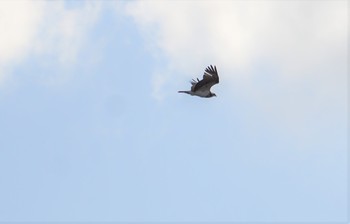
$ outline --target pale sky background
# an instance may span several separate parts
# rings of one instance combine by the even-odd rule
[[[344,0],[332,1],[223,1],[206,0],[200,1],[19,1],[1,0],[0,8],[0,221],[189,221],[324,222],[347,221],[347,98],[348,2]],[[205,67],[211,64],[217,65],[221,83],[211,89],[219,97],[206,99],[176,93],[190,88],[189,80],[202,76]]]

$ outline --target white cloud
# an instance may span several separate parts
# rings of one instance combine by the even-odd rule
[[[88,31],[97,19],[100,6],[95,3],[88,2],[81,8],[69,9],[65,9],[64,4],[61,2],[47,3],[47,8],[44,17],[45,23],[41,24],[41,28],[39,31],[38,40],[36,44],[37,50],[41,53],[49,53],[53,52],[57,55],[60,62],[63,63],[68,63],[76,61],[77,52],[84,43]]]
[[[133,1],[126,4],[126,10],[140,28],[148,45],[152,47],[153,53],[164,55],[168,60],[169,73],[176,74],[183,74],[182,80],[190,79],[200,75],[205,65],[214,64],[218,66],[221,77],[220,87],[216,87],[216,92],[221,88],[229,88],[233,93],[241,95],[259,106],[261,110],[276,116],[282,116],[282,119],[294,121],[302,118],[307,119],[308,115],[336,104],[345,109],[346,87],[347,17],[347,1],[207,1]],[[175,79],[168,75],[161,79],[157,73],[156,80],[163,80],[155,85],[156,93],[160,94],[161,85],[166,85]]]
[[[42,14],[43,10],[43,6],[42,2],[18,1],[2,1],[0,4],[0,29],[1,33],[0,38],[0,82],[4,75],[4,68],[17,62],[23,58],[25,54],[27,54],[31,47],[31,42],[33,42],[35,38],[36,32],[35,27],[39,24]]]
[[[297,78],[300,73],[297,71],[313,68],[320,62],[328,59],[338,53],[340,48],[346,43],[346,27],[347,23],[346,16],[346,1],[254,1],[163,1],[152,2],[142,1],[137,1],[128,3],[126,9],[145,33],[147,40],[168,57],[173,66],[182,69],[189,69],[195,65],[203,66],[203,62],[209,61],[219,63],[224,67],[234,71],[250,72],[253,66],[261,62],[272,63],[284,72],[288,78]]]
[[[88,2],[79,7],[68,9],[63,1],[16,1],[6,0],[0,2],[0,29],[1,33],[0,38],[0,82],[10,74],[12,68],[26,58],[34,55],[38,55],[44,57],[53,57],[62,65],[74,63],[76,59],[78,51],[84,43],[86,34],[96,20],[100,9],[100,3],[92,2]]]

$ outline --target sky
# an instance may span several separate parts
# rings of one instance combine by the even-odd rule
[[[348,217],[347,87],[348,39],[348,2],[344,0],[304,1],[271,0],[255,1],[194,0],[164,1],[19,1],[2,0],[0,7],[0,222],[80,221],[199,222],[345,222]],[[207,99],[176,93],[190,88],[189,79],[202,77],[204,69],[211,64],[217,66],[221,82],[211,89],[218,96]]]

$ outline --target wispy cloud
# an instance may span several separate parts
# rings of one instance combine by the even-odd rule
[[[346,80],[347,12],[346,1],[209,1],[151,1],[134,1],[127,3],[125,7],[128,14],[134,19],[152,50],[165,56],[168,61],[169,72],[173,74],[183,74],[188,79],[192,78],[207,65],[212,63],[218,65],[222,81],[221,87],[247,98],[257,105],[261,110],[285,120],[295,121],[301,118],[305,119],[320,110],[336,105],[343,108],[345,103]],[[155,85],[155,92],[161,96],[161,85],[166,85],[168,78],[161,79],[158,74],[155,80],[164,80]]]
[[[87,2],[79,7],[71,8],[66,8],[64,1],[56,1],[52,2],[46,1],[0,1],[0,29],[1,33],[0,40],[0,82],[9,76],[13,67],[28,57],[35,55],[43,58],[48,57],[53,57],[61,65],[67,65],[75,62],[79,51],[86,39],[86,35],[97,19],[100,11],[100,3],[96,2]]]
[[[346,1],[333,2],[329,1],[319,2],[291,1],[264,1],[260,2],[228,1],[215,2],[211,1],[204,1],[200,3],[191,1],[169,2],[154,2],[134,1],[126,5],[126,9],[140,27],[149,42],[168,57],[169,61],[181,69],[187,69],[194,64],[203,66],[204,61],[217,61],[223,66],[235,71],[240,71],[250,72],[253,66],[261,62],[278,64],[278,69],[284,72],[287,78],[297,78],[299,74],[292,75],[291,72],[303,71],[307,68],[313,68],[321,62],[335,56],[343,46],[346,41]]]

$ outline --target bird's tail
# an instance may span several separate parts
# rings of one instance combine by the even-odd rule
[[[191,94],[191,92],[189,91],[178,91],[178,93],[184,93]]]

